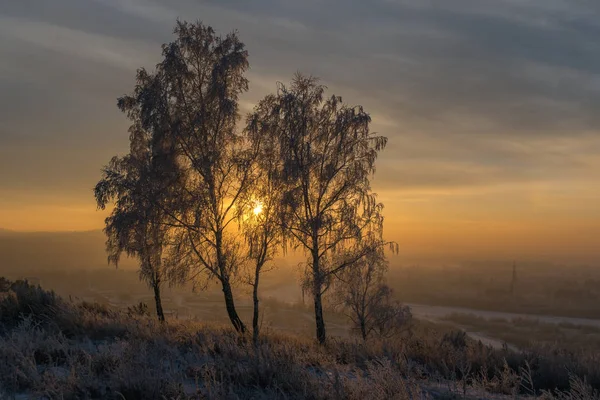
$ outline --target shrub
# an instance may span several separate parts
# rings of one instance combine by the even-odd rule
[[[0,323],[6,328],[15,327],[25,317],[30,317],[37,322],[48,322],[53,320],[63,303],[61,299],[52,291],[48,291],[44,290],[39,286],[30,285],[27,281],[20,280],[8,285],[8,281],[4,279],[0,284],[4,289],[8,286],[7,290],[3,290],[5,294],[0,301]]]
[[[150,312],[149,308],[147,304],[143,302],[140,302],[139,304],[132,306],[128,307],[127,312],[128,316],[150,316]]]

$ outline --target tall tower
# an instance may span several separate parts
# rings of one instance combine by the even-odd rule
[[[510,290],[511,294],[514,294],[517,280],[516,263],[516,261],[513,262],[512,276]]]

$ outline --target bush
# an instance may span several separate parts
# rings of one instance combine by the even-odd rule
[[[52,291],[48,291],[44,290],[39,286],[30,285],[27,281],[19,280],[11,284],[4,277],[0,285],[2,286],[4,294],[0,301],[0,323],[6,328],[10,328],[16,326],[23,318],[28,317],[37,322],[41,323],[52,322],[63,303],[61,299]]]
[[[147,304],[143,302],[140,302],[139,304],[132,306],[128,307],[127,312],[128,316],[150,316],[150,312],[149,308]]]

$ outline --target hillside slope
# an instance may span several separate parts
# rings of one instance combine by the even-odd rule
[[[73,303],[26,283],[0,280],[0,394],[22,398],[73,399],[278,399],[404,399],[449,397],[486,398],[539,394],[541,390],[574,386],[580,399],[597,396],[591,388],[566,372],[565,367],[586,376],[590,385],[600,385],[597,362],[551,351],[519,354],[506,350],[498,351],[468,339],[462,332],[442,332],[434,326],[416,326],[409,335],[391,340],[375,340],[367,343],[332,338],[325,346],[319,346],[309,339],[273,333],[267,334],[255,348],[250,341],[227,328],[174,319],[161,325],[140,309],[130,308],[126,313],[90,303]],[[545,392],[545,398],[568,396],[563,393]]]
[[[5,230],[0,230],[0,271],[6,273],[17,271],[24,273],[28,271],[40,272],[53,270],[72,271],[90,270],[107,267],[107,258],[105,250],[105,237],[101,230],[68,232],[17,232]],[[127,260],[125,256],[121,267],[127,268],[135,265],[132,261]]]

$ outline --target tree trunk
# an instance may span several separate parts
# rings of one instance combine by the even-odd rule
[[[246,328],[243,322],[238,315],[235,307],[233,295],[231,286],[228,280],[221,280],[222,288],[224,295],[227,312],[231,322],[237,332],[242,333],[246,333]]]
[[[259,330],[259,305],[258,290],[260,274],[258,268],[255,273],[255,278],[253,286],[253,322],[252,320],[253,328],[253,341],[256,346],[258,344]]]
[[[161,297],[160,292],[160,283],[153,284],[155,302],[156,306],[157,315],[160,322],[164,322],[165,320],[164,312],[163,310]]]
[[[215,233],[216,246],[215,247],[219,273],[221,274],[218,277],[222,285],[222,290],[224,294],[226,309],[231,322],[237,332],[242,333],[246,333],[246,328],[244,324],[237,313],[235,306],[231,284],[230,284],[228,272],[225,266],[225,260],[223,254],[223,229],[219,226]],[[214,215],[219,215],[216,211]],[[215,211],[218,208],[214,206]]]
[[[315,284],[315,288],[314,301],[315,310],[316,330],[317,338],[320,344],[324,344],[326,339],[326,333],[323,315],[322,301],[321,286],[320,284]]]
[[[364,318],[361,318],[360,321],[361,334],[364,342],[367,338],[366,325]]]
[[[320,344],[324,344],[326,340],[326,332],[323,314],[322,299],[322,279],[319,262],[318,249],[318,241],[315,234],[313,237],[313,249],[312,253],[313,263],[312,267],[313,279],[313,292],[315,313],[316,331],[317,339]]]

